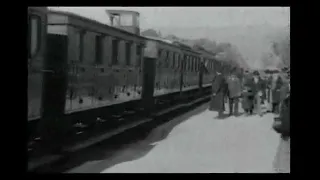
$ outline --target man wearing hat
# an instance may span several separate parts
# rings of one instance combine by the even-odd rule
[[[280,75],[279,72],[274,72],[273,75],[271,85],[272,104],[272,112],[278,114],[279,112],[279,105],[281,101],[282,97],[281,93],[281,89],[284,83],[283,80]]]
[[[227,78],[228,90],[229,112],[229,116],[233,115],[233,109],[234,111],[234,115],[238,115],[239,99],[241,95],[241,91],[242,91],[240,79],[238,76],[239,76],[237,73],[237,68],[233,68],[231,71],[231,73]]]
[[[290,73],[289,68],[284,68],[282,69],[283,77],[283,84],[280,90],[280,102],[281,102],[288,97],[288,96],[290,92]]]
[[[211,100],[209,106],[209,110],[212,111],[218,111],[218,118],[221,118],[225,109],[225,97],[227,93],[227,85],[225,77],[222,73],[223,71],[224,73],[224,68],[222,68],[220,72],[217,68],[216,73],[216,75],[213,80],[212,83],[212,95]]]
[[[244,75],[242,83],[243,90],[242,95],[242,107],[246,113],[251,115],[253,112],[253,104],[254,96],[252,91],[253,77],[251,73],[250,74],[248,70],[246,70],[244,74]]]
[[[263,93],[263,92],[265,89],[265,84],[261,77],[260,78],[260,73],[257,71],[256,70],[253,74],[253,85],[254,103],[254,108],[257,114],[261,116],[262,116],[261,104]]]
[[[268,72],[268,76],[266,81],[267,95],[268,110],[266,111],[271,112],[272,110],[272,94],[271,96],[272,91],[271,86],[272,88],[272,81],[273,79],[272,74],[269,70]]]

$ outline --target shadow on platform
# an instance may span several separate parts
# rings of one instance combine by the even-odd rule
[[[65,166],[64,171],[69,170],[67,173],[99,173],[106,169],[110,168],[118,164],[122,163],[136,160],[141,158],[148,154],[157,144],[153,145],[153,143],[161,141],[167,138],[170,133],[176,126],[185,121],[196,115],[201,113],[209,107],[207,103],[184,114],[179,116],[172,120],[156,128],[150,132],[146,134],[146,133],[135,142],[131,142],[125,145],[114,142],[105,144],[101,144],[97,145],[94,149],[87,152],[83,152],[76,156],[72,158],[72,162],[68,162],[68,165]],[[92,165],[87,165],[91,163]],[[118,154],[121,153],[121,155]]]

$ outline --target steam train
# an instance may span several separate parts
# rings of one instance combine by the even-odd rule
[[[151,112],[156,105],[163,101],[176,101],[199,96],[205,92],[210,93],[210,84],[217,68],[228,65],[215,59],[215,54],[208,51],[203,48],[192,48],[182,43],[166,40],[160,38],[141,36],[139,26],[139,13],[130,11],[111,10],[107,11],[110,17],[111,25],[107,25],[91,19],[67,12],[49,10],[44,7],[28,7],[28,121],[30,134],[35,134],[40,137],[50,136],[49,132],[66,131],[72,129],[74,124],[80,123],[88,125],[97,124],[97,119],[105,114],[116,113],[120,114],[129,109]]]

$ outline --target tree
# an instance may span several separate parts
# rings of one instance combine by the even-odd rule
[[[290,25],[289,23],[288,30],[289,30],[288,33],[283,36],[272,43],[271,48],[274,54],[280,58],[281,62],[281,64],[285,65],[290,67]]]
[[[147,36],[156,37],[160,37],[160,36],[155,30],[151,29],[148,29],[142,32],[141,33],[142,36]]]
[[[263,68],[267,68],[273,65],[274,63],[274,56],[272,52],[266,52],[262,54],[261,58],[262,66]]]

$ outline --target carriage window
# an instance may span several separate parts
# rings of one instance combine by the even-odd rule
[[[198,58],[195,58],[195,71],[198,72]]]
[[[196,58],[196,67],[198,73],[199,70],[199,58]]]
[[[85,31],[80,31],[77,37],[78,39],[78,50],[79,50],[78,52],[79,54],[77,58],[78,58],[80,62],[83,62],[84,56],[84,41]]]
[[[164,60],[163,58],[164,62],[164,67],[167,68],[168,67],[169,57],[169,52],[163,51],[164,53]]]
[[[191,69],[191,58],[192,57],[188,56],[188,69],[186,70],[190,71]]]
[[[125,49],[126,53],[126,65],[129,66],[131,65],[131,51],[132,43],[131,42],[127,42],[126,45]]]
[[[161,58],[162,54],[162,50],[160,48],[158,51],[158,57]]]
[[[169,55],[169,62],[170,68],[173,68],[174,66],[174,58],[175,60],[174,56],[174,52],[170,52]]]
[[[81,50],[80,45],[80,41],[81,37],[80,32],[77,32],[76,30],[75,35],[75,46],[78,48],[76,48],[77,50],[75,52],[75,59],[71,59],[74,61],[80,61],[80,52]]]
[[[120,25],[123,26],[133,26],[133,23],[132,16],[128,14],[129,15],[125,14],[122,14],[120,18]]]
[[[143,50],[141,45],[137,45],[136,50],[136,59],[137,57],[136,62],[136,66],[139,67],[141,66],[142,50]]]
[[[188,56],[184,55],[184,59],[182,59],[182,63],[181,64],[183,71],[186,71],[187,61],[187,57]]]
[[[193,62],[193,58],[192,56],[190,60],[191,62],[191,67],[190,71],[193,72],[194,66]]]
[[[171,57],[172,53],[171,51],[168,51],[167,65],[168,69],[171,65],[172,61],[172,55]]]
[[[118,54],[119,44],[119,40],[117,39],[113,39],[112,42],[112,65],[117,65],[118,63]]]
[[[28,57],[30,58],[34,56],[40,48],[41,36],[41,20],[39,16],[38,16],[33,15],[28,17]]]
[[[192,58],[193,57],[189,56],[189,69],[188,67],[189,73],[192,69]]]
[[[101,35],[97,35],[95,38],[96,47],[95,50],[96,51],[95,54],[95,63],[98,64],[102,64],[103,62],[102,54],[103,50],[103,36]]]
[[[120,22],[121,24],[120,19],[120,15],[118,14],[112,14],[111,18],[112,16],[111,25],[114,26],[120,26]]]
[[[190,71],[190,58],[191,57],[187,56],[187,60],[186,63],[187,61],[187,66],[186,71]]]
[[[188,65],[188,56],[185,56],[184,62],[183,63],[183,67],[184,71],[187,71]]]
[[[189,62],[188,61],[188,56],[186,56],[185,65],[185,71],[188,71]]]
[[[176,55],[176,57],[175,68],[179,68],[179,60],[180,56],[177,52]]]
[[[198,63],[198,58],[195,58],[195,71],[198,72],[198,64],[197,61]]]
[[[190,66],[189,67],[189,71],[192,72],[192,55],[189,59]]]
[[[181,66],[181,56],[182,55],[178,54],[178,59],[177,68],[180,68]]]
[[[194,57],[191,57],[191,72],[195,71],[194,70]]]
[[[175,68],[176,61],[177,57],[176,55],[178,54],[174,53],[173,53],[172,66],[170,67]]]

